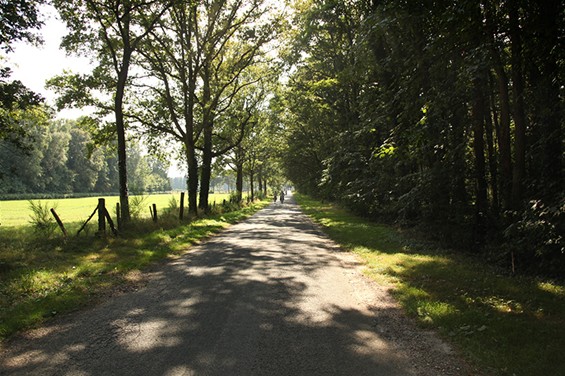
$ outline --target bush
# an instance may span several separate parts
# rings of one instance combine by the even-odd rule
[[[143,209],[148,198],[148,196],[142,195],[137,195],[135,196],[130,196],[129,198],[129,202],[130,214],[132,218],[137,220],[141,217],[141,213]]]
[[[565,232],[565,201],[555,205],[546,205],[540,200],[530,201],[530,206],[520,213],[516,212],[512,213],[516,220],[505,229],[504,236],[508,251],[514,253],[525,269],[532,267],[541,268],[552,274],[560,274],[565,267],[565,240],[562,236]]]
[[[241,201],[238,195],[238,192],[236,191],[232,191],[230,194],[229,198],[229,202],[232,203],[239,204],[240,200]]]
[[[175,196],[171,196],[171,197],[168,202],[168,207],[163,210],[163,214],[168,215],[178,215],[179,209],[179,203]]]
[[[29,202],[29,207],[32,212],[30,216],[30,223],[36,232],[41,235],[49,237],[52,235],[57,225],[54,219],[51,214],[48,202],[46,202],[42,205],[40,201],[35,202],[31,200],[27,202]]]

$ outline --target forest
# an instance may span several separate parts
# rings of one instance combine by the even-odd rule
[[[524,271],[538,268],[561,276],[565,266],[564,124],[565,6],[563,1],[337,1],[303,2],[297,12],[292,49],[289,54],[295,70],[289,78],[284,105],[288,136],[288,151],[284,156],[287,174],[299,190],[331,200],[338,200],[362,215],[422,228],[426,233],[445,244],[487,257],[491,261]]]
[[[0,140],[0,197],[16,199],[24,197],[34,197],[34,194],[53,194],[57,195],[93,193],[102,194],[119,192],[115,145],[108,145],[95,148],[91,135],[86,126],[78,121],[49,119],[49,114],[40,108],[26,113],[26,137],[21,140],[20,148],[7,140]],[[153,156],[143,154],[139,144],[132,141],[128,146],[127,170],[130,191],[134,193],[169,191],[171,187],[167,172],[167,164]]]
[[[58,93],[57,108],[92,106],[96,112],[78,123],[52,122],[38,112],[43,99],[10,77],[9,66],[0,75],[2,164],[0,192],[43,190],[96,191],[108,186],[120,191],[122,218],[128,222],[128,191],[155,189],[164,167],[159,161],[179,157],[188,173],[189,211],[208,210],[208,195],[215,172],[234,170],[240,199],[245,178],[253,194],[279,188],[288,180],[300,192],[343,204],[361,216],[421,230],[432,239],[520,272],[536,272],[562,277],[565,260],[564,138],[565,4],[563,0],[398,1],[388,0],[300,0],[281,2],[262,0],[151,1],[141,0],[40,0],[3,4],[2,51],[9,55],[11,42],[23,40],[38,44],[42,5],[52,4],[69,29],[61,46],[69,53],[88,56],[96,66],[89,75],[66,72],[49,80],[48,86]],[[139,154],[131,138],[138,139],[153,156],[143,159],[148,176],[156,176],[138,184],[129,171]],[[29,180],[15,179],[19,161],[28,165]]]

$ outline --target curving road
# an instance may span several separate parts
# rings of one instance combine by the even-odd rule
[[[0,355],[0,374],[5,375],[377,375],[470,375],[467,366],[458,359],[450,348],[432,334],[418,329],[401,313],[386,289],[370,282],[361,275],[355,257],[341,251],[319,231],[289,198],[284,204],[273,204],[246,221],[236,225],[191,250],[184,256],[161,267],[150,275],[148,284],[140,290],[113,297],[94,308],[57,321],[49,326],[10,341]]]

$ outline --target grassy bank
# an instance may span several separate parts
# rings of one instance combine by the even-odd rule
[[[565,375],[565,287],[559,284],[530,278],[505,276],[495,269],[476,259],[414,240],[391,227],[362,219],[335,205],[319,202],[302,195],[294,195],[304,211],[322,225],[327,234],[346,249],[356,253],[366,262],[366,274],[379,282],[391,285],[398,301],[411,316],[415,317],[422,326],[436,329],[448,341],[459,347],[469,360],[490,373],[498,375],[534,376],[543,375]]]
[[[64,223],[86,220],[97,205],[98,201],[98,197],[84,197],[80,198],[48,199],[31,200],[48,206],[50,208],[55,208]],[[9,200],[7,201],[0,201],[0,225],[3,227],[15,227],[29,224],[30,216],[32,213],[28,200]],[[130,196],[130,206],[135,210],[139,210],[139,213],[133,213],[142,218],[150,218],[149,205],[156,204],[158,211],[160,211],[171,206],[173,199],[178,207],[180,200],[180,193],[170,193],[168,194],[156,194],[140,196]],[[119,200],[119,196],[106,196],[106,206],[111,214],[114,215],[115,207]],[[229,194],[211,194],[209,200],[210,204],[216,202],[220,204],[223,199],[229,200]],[[188,198],[185,196],[185,205],[187,205]]]
[[[123,288],[138,282],[139,271],[160,260],[186,252],[192,244],[254,213],[269,204],[264,201],[232,212],[214,215],[180,225],[175,216],[165,217],[157,224],[149,220],[135,221],[129,230],[118,237],[98,238],[91,234],[83,235],[65,240],[58,236],[45,239],[26,226],[18,228],[0,228],[0,341],[20,330],[35,326],[52,316],[71,311],[92,303],[116,288]]]

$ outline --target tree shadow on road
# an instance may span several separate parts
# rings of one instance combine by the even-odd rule
[[[306,280],[324,268],[338,265],[332,249],[309,221],[304,221],[293,206],[271,208],[198,247],[192,252],[164,266],[156,272],[147,287],[137,292],[115,297],[94,309],[79,313],[76,317],[64,319],[36,333],[35,337],[13,341],[0,359],[0,374],[150,375],[401,375],[412,374],[407,363],[401,363],[403,356],[392,339],[385,339],[375,331],[375,315],[329,303],[317,311],[305,312],[299,307],[311,297]],[[388,322],[382,321],[378,326],[386,327]],[[383,321],[390,315],[382,314]]]

